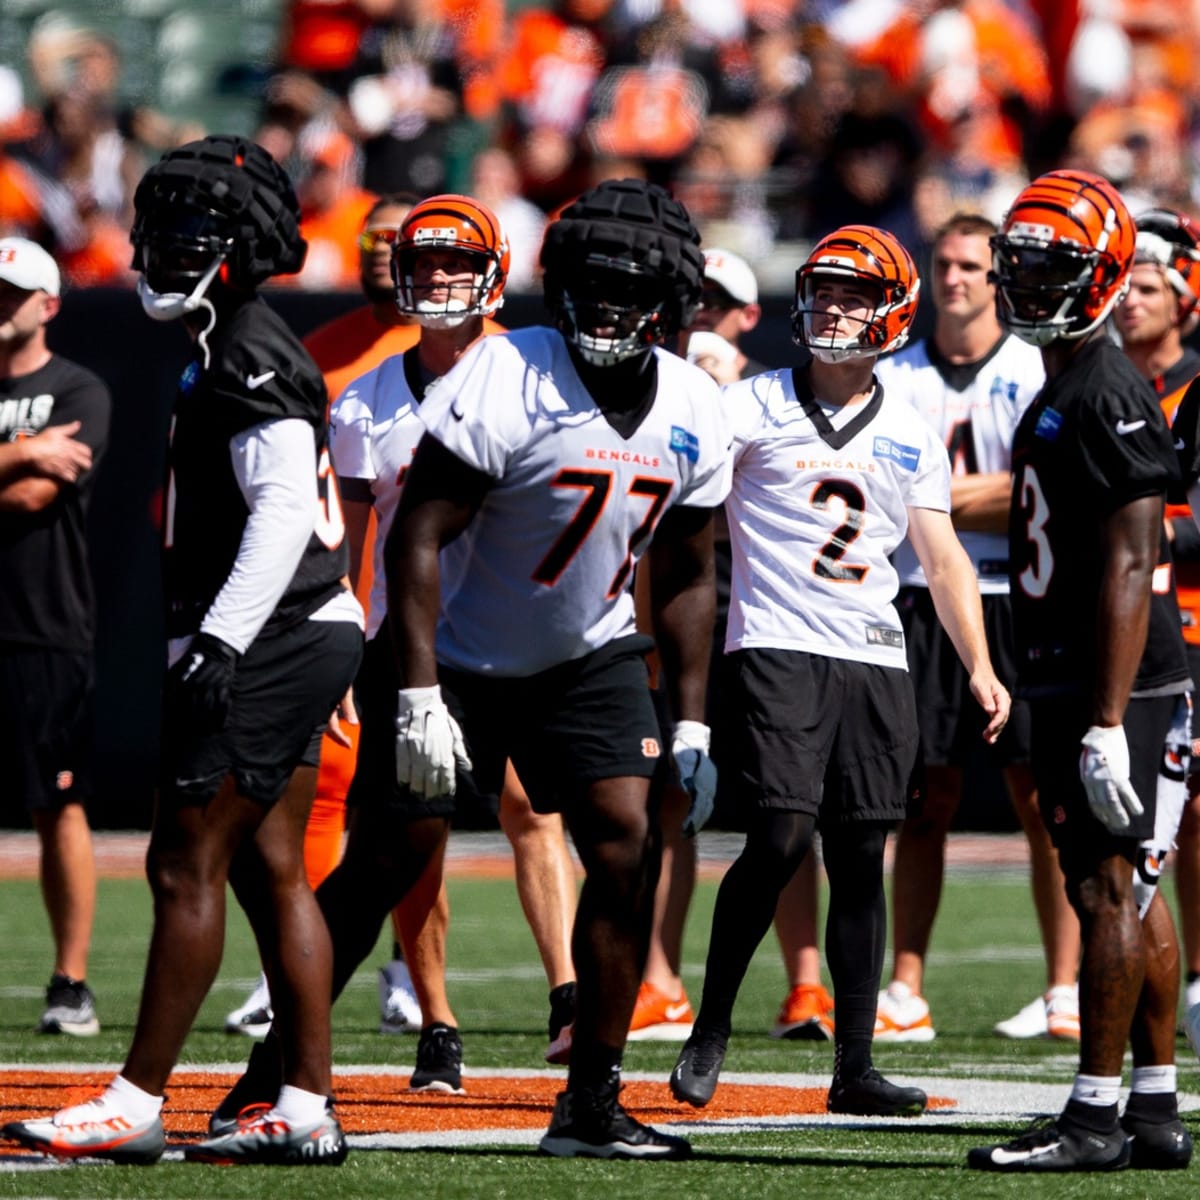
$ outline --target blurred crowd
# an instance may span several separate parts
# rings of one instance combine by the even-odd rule
[[[1071,165],[1097,171],[1119,186],[1133,210],[1159,204],[1194,213],[1200,208],[1200,83],[1192,70],[1200,37],[1200,2],[1187,0],[551,0],[520,6],[504,0],[285,0],[277,53],[249,96],[249,132],[290,170],[303,202],[310,259],[291,286],[323,290],[357,287],[356,232],[375,195],[467,190],[497,211],[513,245],[512,290],[531,287],[543,225],[559,206],[598,178],[638,174],[666,184],[688,205],[709,243],[730,247],[754,264],[766,288],[787,288],[797,256],[778,252],[849,221],[882,225],[921,257],[932,233],[952,211],[972,210],[997,219],[1024,182],[1047,168]],[[164,148],[215,130],[165,115],[123,91],[121,50],[108,36],[50,14],[32,27],[22,64],[0,58],[0,235],[32,236],[54,252],[75,286],[130,284],[128,233],[135,181]]]

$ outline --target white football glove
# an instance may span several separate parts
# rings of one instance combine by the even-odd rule
[[[685,836],[692,837],[706,824],[713,812],[717,782],[717,770],[709,755],[711,732],[709,727],[699,722],[686,720],[675,723],[673,731],[672,751],[679,781],[692,800],[682,827]]]
[[[1082,739],[1082,750],[1080,758],[1080,775],[1092,814],[1111,832],[1120,834],[1129,828],[1132,817],[1140,816],[1144,809],[1130,781],[1130,766],[1128,745],[1123,725],[1111,727],[1091,726]]]
[[[471,767],[461,729],[442,701],[439,686],[399,689],[396,723],[396,771],[399,784],[408,787],[414,794],[429,798],[455,794],[456,765],[468,771]]]

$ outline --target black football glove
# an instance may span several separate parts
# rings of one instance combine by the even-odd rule
[[[217,637],[203,633],[197,633],[182,657],[167,673],[167,698],[177,718],[191,724],[197,733],[215,733],[223,729],[231,708],[234,672],[239,655],[235,649]]]

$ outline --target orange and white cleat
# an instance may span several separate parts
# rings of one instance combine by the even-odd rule
[[[874,1040],[884,1042],[911,1042],[915,1043],[932,1041],[936,1036],[927,1002],[900,981],[892,981],[886,990],[881,991],[878,996],[876,1021],[874,1031]]]
[[[832,1040],[834,1035],[834,999],[821,984],[799,984],[792,988],[778,1012],[771,1034],[775,1038],[793,1040]]]
[[[692,1033],[694,1018],[693,1010],[684,992],[676,999],[672,999],[652,985],[643,981],[640,986],[627,1040],[634,1041],[644,1040],[683,1041]]]
[[[136,1120],[121,1113],[102,1095],[89,1102],[64,1109],[50,1117],[6,1124],[0,1133],[27,1148],[59,1158],[97,1158],[128,1165],[151,1165],[158,1161],[165,1149],[165,1134],[161,1117],[157,1115],[145,1120]]]

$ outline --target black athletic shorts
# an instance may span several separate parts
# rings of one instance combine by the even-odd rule
[[[902,587],[896,602],[905,635],[909,667],[915,696],[925,765],[964,768],[981,751],[986,762],[997,768],[1030,761],[1030,719],[1027,703],[1014,699],[1010,717],[996,744],[989,745],[981,739],[988,718],[969,690],[969,677],[938,618],[929,588]],[[1012,692],[1016,677],[1010,596],[990,594],[982,597],[985,628],[992,665],[1000,681]]]
[[[754,648],[734,652],[738,707],[741,713],[738,753],[738,804],[818,815],[821,823],[833,821],[898,821],[906,817],[917,754],[918,736],[911,683],[905,670],[789,650]]]
[[[1087,863],[1119,852],[1132,860],[1139,841],[1154,836],[1158,777],[1179,697],[1178,693],[1130,700],[1123,721],[1130,753],[1131,781],[1145,812],[1133,820],[1128,831],[1118,837],[1092,816],[1079,774],[1080,741],[1090,725],[1088,700],[1080,695],[1058,695],[1030,700],[1033,725],[1032,764],[1044,823],[1062,858],[1079,853]]]
[[[536,812],[560,811],[587,785],[600,779],[628,776],[652,777],[667,758],[650,690],[646,658],[653,641],[640,635],[617,639],[592,653],[526,678],[499,678],[439,668],[442,697],[462,728],[474,769],[466,780],[460,771],[457,795],[424,799],[397,785],[395,777],[395,741],[396,681],[387,659],[387,636],[382,633],[373,640],[358,691],[362,699],[362,730],[357,768],[348,799],[349,804],[387,802],[411,816],[452,815],[465,785],[482,795],[501,793],[506,760],[510,758]]]
[[[276,802],[298,764],[316,765],[311,753],[332,712],[354,679],[362,657],[362,633],[353,622],[306,620],[273,635],[256,639],[236,666],[232,708],[224,730],[214,735],[200,735],[172,719],[169,709],[164,712],[163,749],[160,779],[161,798],[179,803],[202,803],[214,796],[226,775],[232,773],[239,795],[268,806]]]
[[[93,668],[91,656],[9,644],[0,648],[0,756],[6,792],[21,799],[28,810],[53,810],[71,802],[83,802],[90,793],[89,765],[93,732]]]

